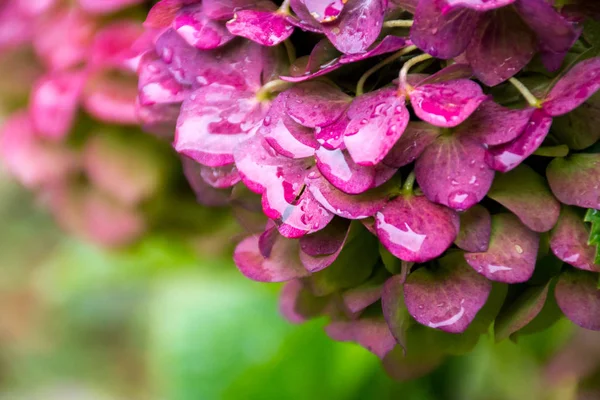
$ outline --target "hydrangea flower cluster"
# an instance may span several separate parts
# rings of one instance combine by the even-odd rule
[[[36,80],[30,93],[2,93],[3,112],[14,111],[5,121],[0,134],[0,155],[8,171],[46,203],[60,224],[68,230],[102,245],[119,246],[135,241],[147,228],[147,219],[140,207],[157,192],[166,177],[168,169],[160,144],[135,129],[138,124],[135,106],[137,94],[137,59],[133,46],[142,36],[144,30],[141,23],[144,10],[131,8],[142,0],[80,0],[76,2],[59,0],[34,1],[22,0],[7,0],[0,5],[0,57],[8,76],[7,81],[18,76],[16,69],[35,65],[35,71],[27,76]],[[20,91],[27,91],[31,86],[30,82],[19,81]],[[118,11],[122,17],[113,18]]]
[[[326,1],[162,0],[152,8],[145,23],[149,39],[139,66],[138,113],[147,129],[174,135],[174,148],[187,159],[187,175],[201,199],[212,203],[229,202],[246,227],[255,230],[237,246],[233,259],[244,276],[263,282],[284,282],[280,310],[294,322],[327,315],[327,332],[333,339],[355,341],[379,355],[392,377],[414,378],[439,364],[445,355],[468,351],[492,327],[497,341],[546,328],[563,315],[581,327],[600,331],[599,257],[596,249],[600,241],[600,130],[595,126],[600,116],[600,57],[600,7],[595,0],[330,0]]]

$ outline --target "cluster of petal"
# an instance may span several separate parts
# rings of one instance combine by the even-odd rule
[[[139,67],[137,113],[146,129],[172,137],[175,150],[185,159],[186,175],[202,203],[214,205],[229,204],[250,235],[239,243],[233,257],[242,274],[261,282],[285,282],[280,309],[294,323],[325,314],[331,319],[326,332],[336,340],[355,341],[377,354],[392,376],[401,378],[427,372],[458,347],[471,348],[493,322],[498,339],[521,333],[554,302],[570,320],[588,329],[598,329],[600,295],[597,289],[599,266],[584,209],[600,210],[600,165],[594,121],[599,119],[600,57],[589,57],[591,39],[579,40],[585,20],[595,16],[582,0],[581,7],[558,9],[545,0],[367,0],[329,1],[295,0],[280,2],[160,0],[151,11],[146,22],[147,36]],[[510,92],[513,84],[524,94],[527,104]],[[531,92],[512,78],[531,79]],[[414,22],[386,20],[414,15]],[[420,343],[441,343],[435,351]],[[408,69],[419,64],[419,73]]]

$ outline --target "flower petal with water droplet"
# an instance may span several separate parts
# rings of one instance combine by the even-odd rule
[[[466,211],[460,214],[460,230],[455,242],[458,247],[469,252],[484,252],[488,250],[491,231],[491,216],[488,209],[478,204]]]
[[[562,273],[555,288],[555,295],[558,305],[567,318],[579,326],[591,330],[600,331],[600,291],[597,286],[598,276],[592,272],[569,269]]]
[[[557,224],[551,232],[550,241],[550,247],[555,255],[561,260],[579,269],[596,272],[600,272],[600,265],[594,264],[595,256],[595,247],[588,245],[588,240],[590,236],[589,230],[581,217],[576,213],[574,208],[567,206],[563,206],[561,210],[560,217]]]
[[[565,158],[556,158],[548,165],[546,173],[549,185],[556,198],[565,204],[586,208],[600,209],[600,154],[586,154],[582,153],[569,156]]]

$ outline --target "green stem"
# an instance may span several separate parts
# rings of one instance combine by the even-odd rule
[[[564,145],[551,146],[538,148],[533,154],[538,156],[549,157],[566,157],[569,153],[569,146],[562,144]]]
[[[418,48],[415,46],[411,45],[397,52],[383,60],[367,71],[362,75],[357,84],[356,93],[357,96],[364,94],[364,85],[369,77],[382,68],[398,59],[404,55],[410,53]]]
[[[383,23],[383,27],[387,28],[406,27],[408,28],[413,26],[414,21],[412,20],[389,20],[391,21],[386,21]]]
[[[278,79],[276,79],[267,83],[261,87],[261,89],[257,92],[256,97],[259,101],[263,101],[269,99],[272,93],[284,91],[293,85],[293,83]]]
[[[415,180],[415,174],[413,170],[408,176],[405,181],[402,190],[404,194],[412,194]]]
[[[525,85],[523,85],[520,81],[513,77],[508,80],[523,96],[531,107],[537,108],[541,108],[541,101],[534,96]]]
[[[294,46],[289,39],[285,39],[284,43],[290,64],[294,63],[296,59],[296,50]]]
[[[425,53],[415,57],[407,61],[403,66],[401,70],[399,76],[400,84],[400,88],[407,87],[407,76],[410,68],[419,63],[433,57],[429,54]]]
[[[289,15],[290,13],[290,0],[284,0],[277,12],[282,14]]]

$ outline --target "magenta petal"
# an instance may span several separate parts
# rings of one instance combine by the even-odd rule
[[[288,20],[285,15],[277,12],[262,10],[240,10],[235,13],[233,19],[227,22],[227,28],[231,34],[243,37],[265,46],[274,46],[286,40],[294,31],[294,26]]]
[[[491,186],[495,173],[485,164],[485,149],[478,143],[469,137],[453,134],[441,136],[422,153],[415,165],[415,172],[417,181],[424,194],[432,201],[460,211],[465,210],[482,200]]]
[[[81,92],[84,84],[85,76],[84,72],[57,72],[57,73],[46,76],[36,83],[32,93],[30,103],[31,119],[36,129],[37,133],[45,137],[53,139],[62,139],[68,134],[72,126],[77,110]]]
[[[535,266],[539,243],[539,236],[530,230],[519,221],[517,217],[511,214],[497,214],[492,217],[492,231],[488,250],[484,252],[464,254],[466,261],[478,272],[491,280],[508,283],[518,283],[527,281],[532,276]]]
[[[344,134],[347,126],[350,121],[345,113],[338,120],[331,124],[323,127],[316,127],[315,130],[314,137],[321,146],[328,150],[345,149],[344,140]]]
[[[549,116],[557,116],[565,114],[579,106],[600,89],[600,57],[588,59],[577,64],[559,80],[549,93],[543,104],[543,109]]]
[[[111,67],[135,71],[137,66],[136,61],[138,54],[131,49],[137,41],[140,40],[144,32],[143,28],[139,23],[132,21],[118,21],[101,28],[95,35],[91,51],[92,52],[90,64],[96,67]]]
[[[324,148],[320,148],[315,154],[318,169],[321,173],[332,185],[346,193],[351,194],[359,194],[375,186],[376,175],[382,173],[390,177],[395,173],[395,169],[384,166],[380,167],[380,171],[375,167],[361,166],[354,163],[346,151],[340,150],[328,150]]]
[[[515,2],[517,0],[445,0],[448,9],[456,7],[465,7],[473,9],[479,11],[486,11],[495,9],[500,8],[506,6]]]
[[[235,10],[252,7],[256,5],[256,0],[202,0],[203,11],[209,18],[217,20],[228,20],[232,18]],[[195,3],[199,0],[185,0],[191,3]]]
[[[259,236],[250,236],[238,244],[234,252],[234,261],[239,270],[247,277],[253,280],[261,282],[281,282],[290,280],[296,278],[306,276],[310,273],[304,268],[295,254],[297,254],[298,242],[294,240],[278,237],[274,243],[269,257],[264,257],[259,250]]]
[[[545,179],[529,167],[523,164],[513,170],[504,174],[498,174],[488,194],[489,197],[501,204],[512,212],[530,229],[536,232],[545,232],[550,230],[556,224],[560,211],[560,204],[554,197],[547,185]]]
[[[173,27],[177,32],[189,45],[202,50],[210,50],[224,45],[233,39],[234,37],[223,24],[208,17],[202,12],[202,6],[199,4],[191,6],[185,7],[180,10],[173,21]]]
[[[290,0],[290,6],[294,13],[298,18],[290,17],[289,19],[291,23],[303,30],[306,31],[318,33],[322,33],[322,26],[319,22],[314,19],[309,11],[306,6],[304,0]]]
[[[385,320],[381,317],[370,317],[366,318],[361,318],[357,320],[343,321],[332,321],[325,329],[328,335],[336,341],[353,341],[358,343],[379,357],[382,358],[394,348],[396,344],[396,340],[391,333]]]
[[[596,272],[600,272],[600,265],[594,264],[595,256],[595,250],[594,246],[587,245],[590,233],[582,219],[571,207],[563,206],[560,215],[558,222],[551,233],[550,244],[552,251],[559,259],[579,269]]]
[[[136,108],[137,92],[137,85],[134,76],[113,77],[108,73],[99,73],[88,77],[82,98],[83,106],[88,113],[93,117],[103,122],[121,124],[136,125],[138,124]]]
[[[348,54],[352,54],[359,53],[364,51],[375,42],[381,31],[386,9],[384,0],[348,0],[341,15],[334,21],[330,23],[322,25],[323,32],[337,49],[343,53]]]
[[[231,187],[238,183],[241,179],[237,170],[234,164],[217,167],[211,167],[201,166],[201,177],[211,186],[218,189],[223,189]]]
[[[421,0],[418,4],[414,18],[414,24],[411,30],[410,35],[412,42],[422,50],[437,58],[446,59],[454,58],[463,52],[467,47],[473,36],[473,32],[480,18],[480,14],[475,11],[464,8],[460,8],[444,13],[444,8],[448,6],[441,0]]]
[[[228,205],[231,190],[217,189],[211,186],[202,178],[201,174],[202,166],[196,162],[186,157],[182,157],[183,172],[189,184],[196,196],[198,203],[210,207],[218,207]]]
[[[279,307],[280,312],[290,323],[302,323],[323,313],[330,301],[330,296],[318,297],[313,295],[305,286],[302,280],[298,279],[287,282],[283,287],[280,294]]]
[[[470,80],[464,79],[457,80],[418,86],[408,93],[414,110],[419,118],[436,126],[449,128],[457,126],[468,118],[487,97],[483,93],[480,86],[476,83]]]
[[[466,211],[460,214],[460,230],[455,242],[458,247],[469,252],[484,252],[488,250],[491,232],[491,216],[488,209],[478,204]]]
[[[341,217],[349,219],[363,219],[374,215],[386,204],[388,196],[384,187],[373,189],[363,193],[355,195],[349,195],[337,189],[332,185],[319,173],[314,171],[308,174],[306,181],[308,189],[322,206],[332,213]]]
[[[364,60],[373,57],[388,53],[394,52],[399,50],[407,45],[406,39],[397,36],[389,35],[385,37],[371,49],[362,53],[352,54],[345,54],[341,56],[339,60],[340,64],[348,64]]]
[[[156,104],[164,104],[181,103],[189,94],[188,89],[175,80],[168,70],[167,65],[152,52],[148,52],[141,58],[138,69],[138,97],[141,105],[146,106],[150,106]]]
[[[355,98],[348,110],[347,114],[350,121],[345,130],[344,142],[350,154],[355,162],[360,165],[376,165],[383,159],[402,135],[409,121],[409,114],[404,103],[404,99],[398,97],[396,88],[385,88]]]
[[[240,92],[229,86],[213,84],[195,90],[183,103],[177,125],[174,146],[179,153],[187,155],[203,165],[217,167],[233,163],[233,150],[242,139],[252,130],[258,127],[264,117],[265,108],[251,92]]]
[[[328,267],[337,259],[345,244],[350,232],[350,226],[347,220],[336,218],[322,230],[312,234],[300,238],[300,242],[301,250],[299,254],[301,262],[307,270],[313,273],[320,271]]]
[[[513,3],[519,15],[536,34],[540,42],[544,44],[544,47],[555,52],[560,52],[569,50],[577,37],[577,33],[569,21],[568,21],[559,14],[550,3],[545,0],[520,0]]]
[[[304,158],[312,156],[319,145],[314,138],[312,130],[304,127],[291,119],[286,113],[285,108],[289,92],[283,92],[278,95],[272,103],[270,108],[265,117],[261,126],[258,131],[277,152],[289,158]]]
[[[555,288],[555,295],[558,305],[567,318],[579,326],[591,330],[600,331],[600,290],[597,285],[598,275],[590,272],[571,269],[562,273]]]
[[[342,11],[347,0],[301,0],[305,5],[307,10],[314,19],[321,23],[331,22],[335,20],[339,16]]]
[[[394,167],[399,168],[409,164],[419,157],[426,148],[439,136],[441,132],[440,128],[434,126],[424,122],[416,122],[410,121],[403,134],[383,160],[384,164]]]
[[[419,269],[409,275],[404,285],[404,299],[409,312],[420,324],[451,333],[460,333],[466,330],[469,325],[486,302],[492,287],[491,283],[486,279],[472,270],[461,258],[461,254],[452,254],[441,259],[438,268],[431,270],[424,268]]]
[[[547,136],[552,122],[552,118],[547,116],[542,110],[535,110],[530,120],[522,134],[514,140],[505,144],[489,148],[486,157],[487,164],[496,171],[505,172],[509,171],[517,166],[537,150]]]
[[[446,207],[432,203],[423,196],[401,195],[388,203],[376,216],[376,224],[377,234],[382,244],[395,256],[405,261],[412,262],[424,262],[438,257],[450,246],[457,236],[459,229],[459,218],[457,213]]]
[[[535,110],[534,108],[518,109],[512,109],[506,108],[496,103],[492,100],[485,100],[464,124],[462,124],[457,128],[461,134],[470,136],[481,143],[491,146],[507,143],[515,139],[524,131],[532,116]]]
[[[161,29],[169,26],[175,17],[177,11],[183,7],[184,3],[182,0],[160,0],[151,8],[144,22],[144,27],[149,28]]]
[[[304,126],[312,128],[325,126],[333,123],[338,120],[348,107],[350,103],[351,98],[339,89],[326,82],[310,82],[300,83],[287,91],[287,98],[286,107],[288,115],[298,123]]]
[[[492,12],[489,16],[481,20],[474,34],[474,38],[467,49],[467,58],[478,79],[488,86],[495,86],[507,80],[523,69],[532,59],[536,51],[536,36],[512,9],[507,8]]]
[[[564,204],[587,208],[600,209],[600,186],[599,182],[600,166],[600,154],[582,154],[571,155],[566,158],[555,158],[549,165],[546,172],[548,182],[553,193]]]

